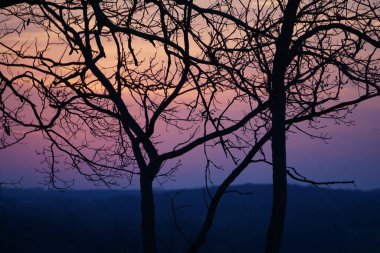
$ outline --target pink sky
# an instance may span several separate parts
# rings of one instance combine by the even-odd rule
[[[308,137],[300,134],[289,134],[288,145],[288,165],[295,167],[307,177],[317,180],[356,180],[359,188],[364,189],[380,188],[380,98],[361,104],[351,117],[356,121],[356,125],[351,127],[337,126],[327,123],[328,128],[322,130],[333,136],[328,145],[319,140],[312,140]],[[29,187],[41,186],[44,176],[36,171],[41,168],[42,157],[36,156],[36,150],[41,150],[43,146],[40,135],[35,134],[20,144],[5,150],[0,150],[0,181],[13,181],[23,177],[22,186]],[[174,177],[175,181],[169,181],[160,187],[167,188],[199,187],[204,185],[204,171],[205,162],[199,150],[195,150],[180,158],[183,165]],[[239,178],[237,183],[270,183],[270,169],[267,165],[250,166]],[[44,47],[44,36],[29,27],[20,37],[14,37],[3,43],[10,44],[23,39],[33,41],[33,38],[39,38],[39,47]],[[213,170],[212,178],[217,185],[233,166],[220,154],[215,157],[224,166],[224,171]],[[87,182],[79,174],[71,173],[66,177],[75,179],[77,188],[90,188],[94,186]],[[105,66],[115,65],[115,47],[110,46],[106,49],[108,57],[101,62]],[[156,52],[150,43],[144,42],[145,44],[136,43],[145,50],[146,55],[151,55]],[[51,56],[62,57],[56,52],[63,52],[59,47],[55,46],[45,54]],[[168,134],[161,140],[167,145],[173,137]],[[121,181],[121,186],[127,186],[128,183]],[[132,183],[132,187],[137,187],[137,181]],[[196,49],[191,52],[196,54]],[[172,165],[168,162],[166,166]],[[156,50],[162,53],[162,50]]]
[[[288,141],[288,165],[296,168],[306,176],[316,180],[355,180],[359,189],[367,189],[380,188],[380,98],[362,104],[351,114],[356,123],[355,126],[348,127],[344,126],[336,126],[327,124],[327,131],[332,137],[328,144],[318,140],[313,140],[306,136],[299,134],[290,134]],[[17,180],[23,176],[21,187],[43,187],[43,175],[35,170],[41,167],[42,158],[37,156],[35,151],[42,148],[41,140],[38,134],[30,137],[22,144],[0,151],[0,178],[4,181]],[[165,189],[199,187],[204,186],[204,167],[205,163],[199,151],[193,151],[181,158],[183,165],[175,175],[174,180],[157,186]],[[270,183],[270,167],[262,165],[248,167],[244,173],[240,176],[236,183]],[[232,164],[224,163],[224,171],[212,170],[212,179],[217,185],[232,167]],[[71,172],[67,177],[76,179],[75,188],[92,188],[96,186],[84,180],[81,176]],[[133,188],[138,188],[138,181],[133,182],[131,186],[127,182],[120,181],[121,185]],[[219,160],[222,164],[225,160],[222,155]],[[355,189],[351,186],[344,187]]]

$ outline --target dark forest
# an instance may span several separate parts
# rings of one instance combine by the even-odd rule
[[[62,192],[37,189],[3,189],[0,225],[0,251],[11,253],[46,253],[50,252],[111,253],[140,252],[142,249],[139,226],[140,215],[138,211],[139,195],[137,191],[130,190],[120,191],[98,190],[68,191]],[[289,191],[290,199],[282,252],[289,253],[297,252],[324,253],[344,252],[351,253],[380,253],[380,191],[335,190],[295,186],[290,186]],[[201,252],[254,252],[263,252],[266,229],[269,220],[271,185],[243,185],[230,188],[231,192],[225,195],[208,238]],[[158,224],[157,229],[159,252],[175,253],[184,251],[187,245],[176,228],[171,208],[173,197],[177,191],[158,191],[156,197]],[[205,189],[187,189],[178,194],[173,201],[178,223],[188,237],[194,235],[206,210],[203,195]]]

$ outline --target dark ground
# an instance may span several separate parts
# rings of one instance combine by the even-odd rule
[[[0,253],[67,253],[112,253],[141,252],[139,225],[139,200],[138,193],[134,191],[95,190],[91,191],[68,191],[64,192],[37,190],[3,189],[0,210]],[[380,253],[380,189],[369,192],[319,189],[308,187],[291,186],[289,190],[289,205],[282,253],[321,253]],[[266,228],[269,218],[271,203],[271,187],[267,185],[243,185],[232,188],[249,194],[228,193],[224,198],[217,215],[214,225],[204,246],[202,252],[206,253],[239,252],[263,252]],[[157,230],[160,252],[167,253],[185,252],[186,243],[179,235],[174,225],[171,210],[170,200],[176,191],[161,191],[156,194],[157,217],[158,225]],[[205,212],[204,192],[200,189],[186,190],[177,197],[175,202],[177,206],[184,205],[188,206],[177,211],[180,225],[189,237],[193,236],[198,229]]]

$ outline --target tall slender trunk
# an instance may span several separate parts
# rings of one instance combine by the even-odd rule
[[[142,233],[143,253],[156,253],[157,249],[156,248],[155,219],[155,211],[153,191],[153,187],[152,184],[154,179],[150,176],[143,173],[140,176],[140,182],[141,204],[141,225]]]
[[[285,81],[286,69],[290,62],[288,53],[291,42],[292,35],[296,19],[297,10],[301,0],[289,0],[284,12],[282,25],[280,34],[276,44],[276,53],[274,58],[272,75],[271,80],[271,101],[270,108],[272,115],[272,142],[273,182],[273,200],[271,218],[268,230],[265,253],[278,253],[280,250],[284,227],[286,213],[287,197],[287,176],[286,147],[286,130],[285,126],[286,112],[286,96]]]
[[[285,119],[285,93],[284,88],[279,85],[278,89],[276,91],[276,96],[273,97],[272,116],[272,146],[273,178],[273,198],[272,211],[270,223],[267,236],[266,253],[275,253],[279,252],[281,244],[285,218],[286,213],[287,193],[286,160]]]

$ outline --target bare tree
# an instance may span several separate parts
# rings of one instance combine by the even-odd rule
[[[299,131],[313,137],[324,139],[324,135],[314,135],[312,129],[317,129],[328,120],[343,124],[350,124],[347,115],[361,102],[380,95],[379,54],[380,41],[379,18],[380,7],[378,2],[368,1],[328,1],[320,0],[308,1],[290,0],[288,1],[256,1],[239,8],[232,2],[225,2],[208,9],[193,4],[192,8],[201,13],[211,21],[221,16],[234,23],[244,31],[241,40],[251,42],[243,49],[247,67],[253,70],[252,82],[247,85],[243,81],[236,88],[247,93],[261,104],[269,104],[270,115],[263,114],[262,118],[270,118],[271,127],[266,127],[267,131],[262,138],[272,138],[272,161],[264,160],[273,166],[273,201],[272,214],[267,237],[266,252],[279,252],[286,211],[287,193],[287,176],[299,181],[317,185],[327,185],[337,183],[353,183],[353,181],[317,182],[307,179],[294,169],[287,166],[286,157],[286,131]],[[189,248],[189,252],[196,252],[205,240],[219,202],[229,186],[249,164],[257,160],[253,159],[260,150],[262,142],[256,140],[246,156],[224,181],[211,198],[209,208],[203,226]],[[219,57],[227,56],[233,49],[226,47],[218,49]],[[237,18],[236,8],[241,10],[245,18]]]
[[[219,203],[230,184],[253,162],[267,162],[273,165],[273,205],[271,222],[269,227],[266,252],[279,252],[286,210],[287,175],[304,182],[318,184],[299,175],[295,170],[287,168],[286,155],[286,130],[299,131],[312,135],[302,126],[318,127],[322,118],[348,124],[346,117],[356,104],[379,95],[378,51],[379,43],[379,5],[370,1],[338,1],[314,0],[303,2],[298,0],[282,1],[217,1],[206,6],[191,1],[82,1],[41,1],[34,5],[23,5],[2,10],[1,62],[1,122],[4,127],[2,145],[6,146],[21,139],[31,131],[41,131],[51,144],[44,153],[48,168],[50,184],[58,184],[62,162],[82,174],[88,179],[113,185],[119,178],[140,176],[142,229],[144,252],[156,252],[154,204],[152,183],[159,175],[170,176],[174,170],[163,170],[164,163],[203,145],[207,171],[212,164],[218,165],[208,156],[208,148],[217,146],[237,165],[210,199],[207,215],[198,235],[191,241],[189,252],[196,252],[205,241]],[[37,40],[23,40],[23,34],[29,30],[40,31],[41,37]],[[268,161],[262,147],[272,138],[272,160]],[[183,134],[169,147],[162,145],[173,132]],[[20,41],[11,42],[9,34],[20,34]],[[235,108],[243,108],[243,112],[236,116]],[[24,130],[20,136],[20,127]]]
[[[235,88],[250,81],[244,77],[246,71],[245,60],[238,57],[242,53],[241,48],[247,44],[239,41],[240,28],[232,24],[224,24],[224,16],[213,22],[205,22],[202,14],[194,11],[191,5],[169,1],[132,2],[118,1],[42,1],[10,6],[1,10],[2,30],[0,41],[0,89],[0,122],[3,126],[1,148],[18,142],[33,132],[41,132],[49,144],[42,152],[46,166],[47,182],[55,187],[69,187],[71,182],[59,175],[72,168],[89,180],[111,186],[117,184],[120,177],[132,180],[135,175],[139,175],[142,222],[141,226],[144,252],[156,252],[156,246],[153,180],[159,177],[171,177],[181,163],[165,169],[164,163],[177,158],[203,144],[205,149],[210,145],[220,147],[226,155],[236,158],[231,150],[241,148],[246,125],[262,119],[259,115],[268,111],[268,104],[261,104],[249,113],[237,113],[235,109],[252,99]],[[230,59],[218,56],[218,51],[228,44],[233,46]],[[258,132],[266,123],[253,130]],[[230,32],[225,28],[237,27]]]
[[[286,181],[287,171],[285,137],[286,121],[300,130],[296,123],[303,119],[309,119],[311,125],[317,123],[317,118],[329,118],[345,123],[345,116],[352,110],[349,106],[379,95],[379,73],[377,67],[379,63],[379,35],[378,16],[380,9],[379,5],[370,1],[340,1],[332,3],[327,1],[312,1],[308,3],[302,3],[297,0],[289,0],[284,9],[281,29],[276,45],[276,52],[274,56],[271,79],[272,110],[272,128],[273,132],[272,145],[273,179],[273,205],[271,221],[268,232],[266,252],[279,252],[285,218],[286,202]],[[357,88],[356,94],[348,99],[342,98],[343,91],[350,86]]]

